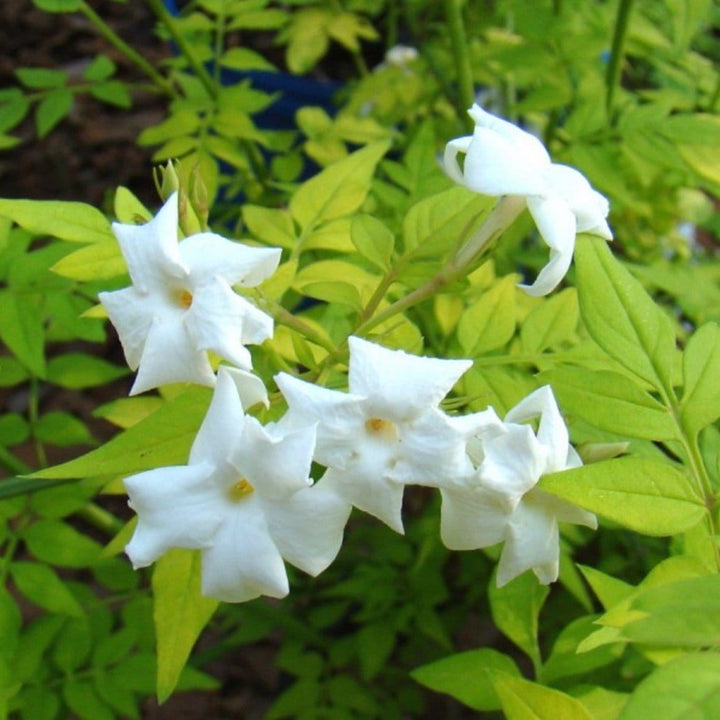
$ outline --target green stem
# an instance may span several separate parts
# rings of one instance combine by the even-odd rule
[[[87,522],[93,527],[102,531],[106,534],[111,537],[115,536],[123,527],[124,523],[107,510],[93,503],[89,503],[77,511],[77,515]]]
[[[335,346],[330,340],[314,329],[314,328],[295,316],[284,308],[278,303],[273,303],[267,301],[263,303],[276,321],[295,330],[310,341],[332,353],[336,350]]]
[[[217,98],[218,92],[218,88],[205,67],[195,56],[191,48],[178,28],[176,20],[170,14],[161,0],[145,0],[158,19],[161,24],[165,26],[172,39],[195,73],[208,94],[213,99]]]
[[[473,77],[469,54],[462,9],[465,0],[445,0],[445,13],[456,70],[459,89],[458,106],[458,113],[460,117],[464,116],[465,111],[473,105],[475,98]]]
[[[610,120],[613,106],[615,91],[620,82],[625,46],[629,28],[629,20],[634,0],[620,0],[616,19],[610,60],[608,64],[606,76],[606,110]]]
[[[39,385],[37,377],[31,377],[28,412],[28,418],[30,426],[30,434],[32,438],[35,450],[36,457],[38,464],[41,468],[47,467],[48,463],[43,443],[36,435],[36,429],[39,422]]]
[[[156,86],[164,93],[171,96],[177,95],[167,79],[160,74],[150,63],[129,45],[83,0],[79,10],[94,26],[101,36],[151,79]]]
[[[707,110],[711,113],[716,113],[717,109],[718,102],[720,101],[720,73],[718,76],[714,92],[708,104]]]
[[[16,475],[23,475],[31,470],[18,458],[4,446],[0,445],[0,464],[7,470]]]
[[[221,3],[218,10],[216,27],[213,72],[213,80],[216,87],[220,84],[221,66],[219,60],[224,46],[226,25],[225,3]]]

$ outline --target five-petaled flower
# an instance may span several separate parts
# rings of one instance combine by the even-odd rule
[[[572,260],[576,233],[589,232],[610,240],[612,233],[606,221],[609,207],[607,199],[592,188],[586,178],[578,171],[566,165],[553,163],[544,146],[536,137],[475,105],[468,111],[475,124],[474,135],[453,139],[446,146],[444,164],[448,175],[455,181],[478,193],[491,196],[517,196],[523,199],[550,251],[550,261],[541,271],[532,286],[521,286],[531,295],[545,295],[555,288],[566,274]],[[458,153],[465,153],[464,167],[460,168],[457,158]]]
[[[248,404],[267,399],[260,379],[244,371],[222,366],[219,371],[211,405],[194,442],[187,466],[158,468],[126,478],[125,485],[139,522],[126,551],[135,567],[148,566],[171,548],[201,549],[202,555],[202,593],[226,602],[241,602],[263,595],[282,597],[288,593],[288,581],[283,559],[314,576],[331,564],[340,548],[344,529],[351,507],[323,482],[312,486],[308,478],[316,433],[313,425],[285,433],[272,426],[262,427],[255,418],[244,414],[243,401]]]
[[[543,584],[556,581],[559,571],[559,537],[558,522],[574,523],[596,528],[598,524],[594,515],[546,492],[535,486],[543,475],[579,466],[582,461],[569,443],[568,432],[549,386],[544,386],[525,398],[508,413],[504,422],[500,421],[491,409],[485,412],[485,423],[470,451],[478,468],[473,475],[442,487],[441,537],[448,549],[463,550],[482,548],[504,542],[497,573],[497,585],[503,585],[530,568]],[[519,424],[537,417],[539,422],[536,434],[528,424]]]
[[[472,363],[468,360],[450,360],[414,356],[399,350],[391,350],[352,336],[350,340],[349,393],[322,388],[282,373],[275,378],[290,408],[284,420],[293,428],[317,423],[317,442],[314,460],[328,468],[321,482],[334,488],[354,506],[376,517],[398,532],[403,532],[401,513],[404,484],[436,485],[440,478],[468,472],[471,465],[464,448],[475,427],[472,421],[448,416],[439,409],[438,404]]]
[[[99,293],[99,297],[118,332],[129,367],[139,371],[130,393],[135,394],[164,384],[186,381],[212,386],[216,379],[206,352],[211,351],[237,367],[250,370],[251,360],[246,344],[260,343],[273,335],[273,320],[232,290],[234,285],[253,287],[273,273],[278,264],[281,250],[273,248],[253,248],[209,232],[192,235],[178,242],[178,198],[175,192],[151,221],[141,226],[113,223],[113,230],[120,244],[133,285],[117,291]]]

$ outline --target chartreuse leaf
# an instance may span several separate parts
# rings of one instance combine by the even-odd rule
[[[218,606],[218,601],[201,596],[201,561],[199,552],[182,549],[173,549],[156,562],[152,582],[154,602],[154,618],[157,642],[157,694],[159,702],[163,702],[174,690],[194,643]]]
[[[377,164],[389,148],[390,142],[382,141],[368,145],[327,168],[303,184],[292,197],[289,207],[292,216],[306,232],[311,228],[334,219],[349,215],[359,209],[365,200]]]
[[[618,720],[621,712],[629,697],[629,694],[615,691],[599,686],[589,685],[584,684],[573,690],[573,694],[586,708],[589,712],[593,720]]]
[[[576,288],[567,288],[562,291],[543,300],[523,321],[520,333],[524,351],[528,353],[540,352],[572,339],[576,331],[579,319],[579,310]]]
[[[0,290],[0,338],[24,366],[36,376],[41,378],[45,377],[44,339],[43,316],[36,304],[8,289]]]
[[[114,365],[102,359],[79,353],[68,353],[51,358],[47,365],[47,379],[54,384],[67,388],[80,389],[103,385],[130,373],[126,368]]]
[[[371,215],[361,214],[353,218],[351,226],[351,241],[359,253],[379,269],[383,271],[387,270],[390,265],[395,243],[394,235],[386,225]]]
[[[465,236],[482,221],[495,203],[495,199],[486,197],[473,193],[462,187],[454,187],[424,199],[411,207],[403,221],[403,235],[405,251],[418,256],[433,256],[450,250]]]
[[[527,654],[538,665],[541,659],[538,641],[538,617],[549,591],[547,586],[540,584],[532,573],[526,572],[502,587],[498,588],[493,577],[488,586],[488,596],[492,618],[499,630]]]
[[[171,400],[158,410],[117,436],[101,447],[76,459],[60,465],[42,470],[32,476],[39,478],[71,478],[129,474],[165,465],[185,464],[191,446],[208,405],[211,392],[205,388],[193,388]]]
[[[152,219],[152,214],[136,196],[128,189],[123,186],[119,186],[115,192],[113,210],[119,222],[129,224],[138,224],[147,222]]]
[[[635,588],[631,585],[621,580],[608,575],[596,569],[589,566],[579,565],[578,567],[605,609],[608,609],[624,600],[634,592]]]
[[[46,565],[38,563],[16,561],[10,565],[10,573],[16,586],[25,597],[35,604],[53,613],[66,614],[78,617],[83,615],[83,610],[69,590],[52,569]]]
[[[684,388],[681,406],[681,422],[690,434],[694,434],[720,417],[720,363],[720,328],[714,323],[707,323],[695,332],[688,342],[683,355]]]
[[[618,720],[690,720],[714,720],[720,716],[720,655],[713,652],[687,654],[675,659],[657,668],[636,687]]]
[[[126,265],[117,242],[103,242],[86,246],[72,252],[53,265],[51,270],[61,276],[80,281],[105,280],[123,275],[126,271]]]
[[[603,625],[620,629],[622,639],[655,646],[699,647],[720,646],[720,574],[679,579],[675,582],[642,588],[617,610],[613,609],[599,619]]]
[[[455,654],[420,667],[411,672],[411,678],[434,691],[446,693],[468,706],[479,711],[488,711],[500,709],[501,705],[493,683],[493,674],[499,671],[510,676],[520,676],[519,671],[513,660],[505,654],[491,648],[481,648]]]
[[[35,234],[54,237],[71,242],[90,243],[114,239],[109,222],[101,212],[91,205],[75,202],[22,200],[0,199],[0,215],[10,218],[19,226]]]
[[[507,344],[514,334],[516,325],[516,284],[518,276],[508,274],[487,291],[464,312],[458,323],[458,338],[464,354],[471,357],[502,347]]]
[[[578,240],[575,254],[581,315],[593,339],[610,355],[622,365],[657,388],[672,388],[675,348],[675,334],[671,321],[653,301],[642,286],[612,254],[606,241],[596,238],[583,237]]]
[[[260,206],[247,204],[242,207],[242,218],[250,232],[257,238],[271,245],[292,249],[297,242],[294,224],[290,214],[286,209],[268,208]]]
[[[706,511],[703,501],[696,496],[688,478],[685,474],[668,463],[637,457],[628,457],[609,460],[544,476],[539,483],[542,488],[585,509],[603,516],[637,532],[654,536],[672,535],[685,531],[699,522]]]
[[[524,679],[503,674],[497,674],[494,679],[495,690],[500,698],[505,715],[508,720],[594,720],[580,701],[559,691]]]
[[[678,429],[671,412],[628,376],[609,371],[599,371],[576,367],[565,367],[541,374],[541,382],[550,382],[563,410],[599,429],[625,436],[658,441],[678,439]]]

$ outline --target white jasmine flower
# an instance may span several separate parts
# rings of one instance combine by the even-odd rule
[[[126,551],[136,568],[151,564],[172,547],[202,550],[202,594],[227,602],[247,601],[261,595],[284,597],[289,589],[283,559],[314,576],[330,565],[340,547],[350,506],[323,483],[311,486],[308,478],[316,431],[312,425],[282,434],[275,426],[262,427],[255,418],[244,414],[242,398],[267,400],[259,379],[244,371],[221,366],[211,405],[195,440],[186,466],[158,468],[126,478],[125,482],[131,505],[138,514],[138,525]]]
[[[568,166],[552,162],[545,148],[537,138],[512,124],[485,111],[476,104],[468,112],[476,124],[473,135],[451,140],[446,147],[444,161],[446,171],[453,180],[476,192],[491,196],[519,196],[523,198],[545,242],[550,247],[550,262],[542,269],[532,286],[522,286],[530,295],[545,295],[555,288],[567,272],[572,259],[576,233],[589,232],[610,240],[612,233],[606,221],[610,205],[605,197],[593,189],[585,177],[578,171]],[[457,158],[458,153],[466,154],[462,171]]]
[[[349,393],[318,387],[281,373],[276,380],[288,403],[287,421],[298,426],[317,422],[317,441],[314,459],[328,468],[321,482],[332,486],[354,506],[376,517],[398,532],[403,532],[401,513],[404,484],[435,484],[442,478],[458,473],[467,473],[471,465],[465,451],[466,438],[472,435],[475,425],[463,418],[450,418],[439,409],[438,404],[460,377],[472,365],[470,360],[447,360],[414,356],[399,350],[390,350],[356,337],[350,337]]]
[[[133,286],[116,291],[99,293],[99,297],[119,335],[129,367],[138,371],[131,395],[165,384],[186,381],[213,386],[215,377],[206,352],[211,351],[232,364],[244,369],[251,369],[251,359],[245,344],[259,343],[272,336],[273,320],[232,290],[233,285],[254,286],[272,274],[278,265],[281,249],[252,248],[208,232],[189,236],[178,243],[178,198],[175,192],[167,201],[154,219],[144,225],[112,224],[127,265]]]
[[[500,587],[530,568],[544,584],[556,581],[559,571],[559,537],[558,522],[567,522],[597,528],[597,521],[594,515],[546,492],[535,486],[543,475],[580,466],[582,461],[569,443],[567,430],[549,386],[544,386],[527,397],[508,413],[505,424],[490,416],[479,436],[480,450],[474,448],[478,468],[473,476],[441,488],[442,499],[441,536],[448,549],[463,550],[487,547],[504,541],[497,574],[497,582]],[[528,425],[518,424],[539,416],[537,433]]]

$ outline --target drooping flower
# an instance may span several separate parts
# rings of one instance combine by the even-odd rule
[[[349,393],[322,388],[281,373],[275,378],[290,407],[285,419],[292,427],[317,423],[317,441],[314,459],[328,468],[321,482],[333,487],[354,506],[378,518],[398,532],[403,532],[401,513],[404,484],[436,484],[439,478],[458,473],[467,473],[470,466],[465,450],[466,441],[474,429],[472,421],[448,416],[439,409],[439,403],[471,365],[471,361],[427,358],[387,349],[356,337],[350,337]]]
[[[260,380],[248,372],[221,366],[211,404],[192,447],[187,466],[157,468],[125,479],[131,505],[138,515],[138,525],[126,551],[136,568],[151,564],[172,547],[202,550],[202,594],[227,602],[246,601],[262,595],[283,598],[289,591],[283,559],[314,576],[331,564],[339,549],[351,506],[322,482],[311,487],[308,477],[315,439],[315,427],[309,426],[285,433],[272,426],[262,427],[255,418],[244,414],[243,404],[267,399]]]
[[[474,135],[452,139],[446,146],[444,161],[446,171],[453,180],[476,192],[491,196],[519,196],[523,198],[545,242],[550,247],[550,261],[542,270],[532,285],[522,287],[531,295],[545,295],[555,288],[567,272],[573,256],[576,233],[585,232],[596,234],[608,240],[613,238],[606,219],[610,208],[607,199],[592,188],[587,180],[580,172],[569,166],[552,162],[544,146],[537,138],[514,125],[485,111],[476,104],[468,111],[475,124]],[[465,154],[464,167],[460,168],[457,157],[460,152]]]
[[[530,568],[543,584],[556,581],[559,571],[559,522],[579,524],[595,529],[598,525],[594,515],[537,487],[537,483],[543,475],[579,466],[582,462],[570,444],[567,430],[550,387],[544,386],[531,394],[509,412],[504,423],[490,417],[471,449],[477,468],[475,473],[459,482],[441,487],[442,500],[441,531],[442,540],[449,549],[464,550],[488,547],[504,541],[497,573],[497,584],[501,586]],[[528,425],[520,423],[538,417],[539,421],[537,433]]]
[[[234,285],[253,287],[275,272],[282,250],[273,248],[252,248],[209,232],[195,234],[178,242],[178,197],[174,192],[151,222],[141,225],[114,223],[113,228],[127,264],[132,286],[116,291],[99,293],[99,297],[119,335],[129,368],[139,370],[130,395],[166,384],[186,381],[212,386],[216,380],[206,352],[211,351],[237,367],[251,369],[251,357],[245,345],[259,343],[272,336],[273,322],[271,318],[232,290]]]

